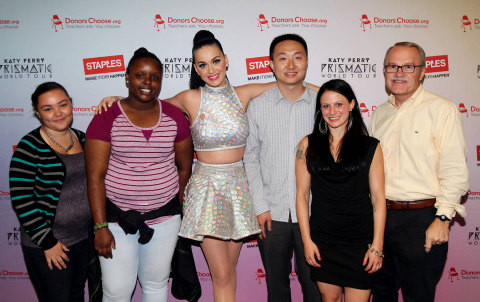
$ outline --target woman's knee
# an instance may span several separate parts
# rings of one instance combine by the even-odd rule
[[[217,285],[222,286],[230,284],[231,282],[235,280],[236,276],[236,271],[235,267],[226,266],[212,271],[211,270],[212,281]]]
[[[136,285],[136,277],[132,278],[125,276],[119,276],[105,275],[105,273],[102,277],[102,288],[104,297],[103,301],[129,301],[130,298]]]

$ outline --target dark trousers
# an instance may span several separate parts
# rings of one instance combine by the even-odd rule
[[[38,298],[40,302],[84,302],[84,289],[87,276],[88,256],[88,247],[89,249],[88,238],[70,247],[68,252],[65,252],[69,258],[69,262],[64,261],[67,267],[60,270],[53,265],[53,270],[49,270],[44,251],[38,248],[22,246],[26,267]]]
[[[398,301],[398,291],[401,287],[404,302],[434,302],[436,286],[443,271],[448,251],[448,243],[440,245],[433,245],[429,253],[425,253],[425,232],[434,219],[436,210],[433,206],[428,208],[411,210],[388,210],[385,230],[384,251],[385,256],[382,269],[373,276],[373,302],[389,302]]]
[[[291,302],[290,279],[290,274],[292,270],[292,256],[295,255],[295,270],[302,288],[303,296],[305,302],[317,302],[322,300],[316,283],[311,280],[310,275],[310,269],[305,259],[302,240],[298,223],[272,221],[272,231],[268,231],[265,224],[266,238],[257,240],[266,275],[268,298],[269,302]]]

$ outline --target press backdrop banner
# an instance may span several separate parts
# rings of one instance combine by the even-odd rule
[[[398,41],[413,41],[423,46],[427,54],[427,72],[424,84],[426,89],[451,99],[458,107],[462,115],[468,147],[468,166],[471,180],[469,194],[463,201],[468,213],[467,218],[455,217],[451,228],[448,259],[438,287],[436,302],[477,301],[480,293],[480,108],[480,2],[476,0],[407,0],[399,2],[380,0],[361,1],[311,0],[288,1],[280,0],[252,1],[213,0],[207,1],[180,0],[174,1],[149,0],[127,1],[58,1],[54,0],[38,1],[17,0],[0,2],[0,92],[0,136],[0,283],[1,301],[35,301],[35,296],[22,258],[17,220],[11,208],[8,180],[8,167],[15,146],[22,136],[39,125],[31,109],[30,96],[37,85],[46,81],[56,81],[64,85],[72,97],[74,106],[74,127],[83,130],[87,127],[101,98],[110,95],[128,95],[124,77],[125,67],[136,49],[142,46],[157,54],[165,66],[161,98],[170,97],[187,88],[191,65],[191,49],[193,36],[199,29],[211,30],[221,42],[230,61],[228,76],[233,85],[273,81],[274,77],[269,68],[268,51],[271,39],[283,33],[298,33],[306,39],[309,49],[309,63],[307,81],[319,85],[330,79],[340,78],[349,82],[354,88],[366,124],[372,113],[387,98],[382,71],[382,64],[386,49]],[[260,259],[256,240],[243,244],[238,266],[237,301],[266,301],[265,273]],[[193,247],[203,293],[201,301],[213,301],[211,277],[200,248]],[[293,301],[301,301],[302,297],[296,274],[291,272]],[[132,301],[141,301],[138,287]]]

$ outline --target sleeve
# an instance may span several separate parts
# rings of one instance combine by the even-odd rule
[[[191,135],[190,127],[189,122],[186,117],[184,113],[172,105],[167,103],[165,103],[172,107],[175,113],[174,116],[175,121],[176,119],[177,125],[177,135],[175,141],[176,142],[180,142],[182,141]]]
[[[256,215],[259,215],[270,210],[264,196],[263,187],[264,189],[260,163],[260,152],[261,145],[259,139],[259,127],[256,119],[255,102],[251,101],[247,111],[250,131],[247,139],[247,143],[243,159],[246,171],[250,193],[254,204]]]
[[[466,216],[465,208],[460,203],[461,196],[467,193],[469,185],[469,176],[466,159],[467,151],[462,120],[460,114],[453,103],[449,106],[448,111],[444,117],[439,119],[440,126],[435,138],[437,153],[439,157],[438,166],[438,177],[440,189],[440,193],[437,197],[437,201],[435,206],[437,209],[437,215],[444,215],[450,218],[454,217],[457,211],[462,217]]]
[[[44,251],[56,245],[58,241],[54,236],[51,227],[51,223],[44,218],[49,215],[54,216],[54,213],[47,211],[42,207],[39,207],[39,201],[35,191],[36,173],[38,165],[38,150],[43,151],[25,137],[24,137],[17,146],[10,163],[9,175],[10,197],[13,209],[15,212],[20,223],[35,244],[39,245]],[[54,198],[51,196],[43,196],[46,198]]]
[[[87,129],[85,138],[90,139],[95,139],[107,142],[111,142],[111,132],[113,124],[115,117],[119,115],[120,111],[118,102],[115,102],[110,110],[102,112],[101,114],[97,114],[94,116]]]

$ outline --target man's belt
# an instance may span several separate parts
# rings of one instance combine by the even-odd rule
[[[434,206],[436,202],[436,199],[414,200],[416,201],[394,201],[387,199],[386,202],[387,205],[387,209],[398,210],[420,209]]]

